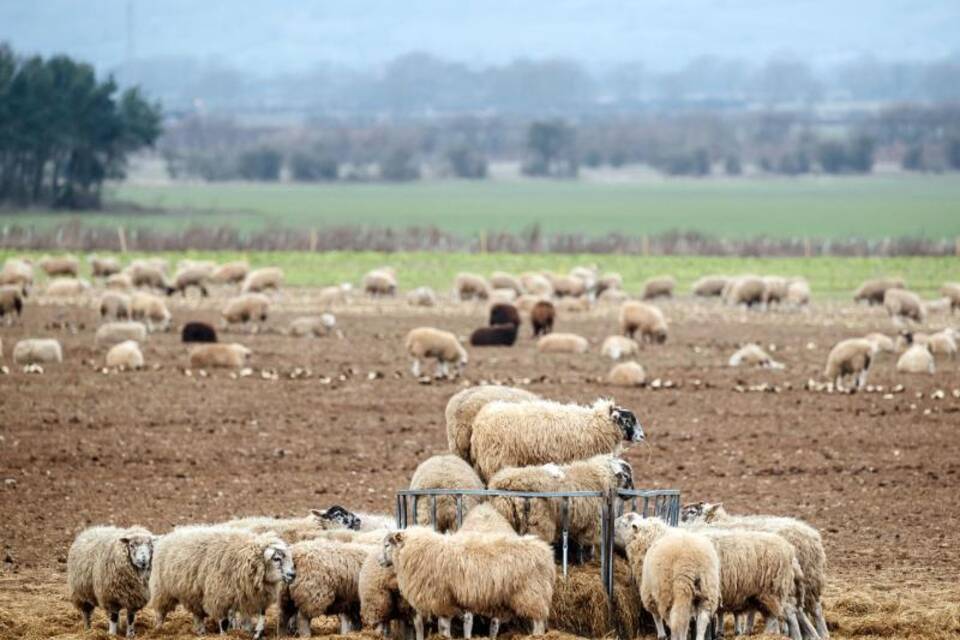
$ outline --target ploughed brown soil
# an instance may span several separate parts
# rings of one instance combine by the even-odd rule
[[[551,399],[585,402],[608,395],[638,414],[649,443],[628,450],[638,488],[680,488],[684,500],[723,501],[729,510],[802,516],[823,531],[830,567],[827,615],[836,636],[957,637],[960,632],[960,376],[957,362],[940,360],[935,376],[898,376],[892,354],[882,354],[869,380],[884,391],[851,395],[805,390],[807,379],[820,377],[827,352],[837,340],[874,330],[895,331],[880,310],[838,303],[817,304],[810,312],[745,312],[690,300],[662,304],[672,326],[667,344],[645,348],[637,359],[662,388],[615,388],[602,381],[611,365],[599,355],[599,342],[617,330],[616,307],[560,315],[556,330],[578,332],[591,340],[591,353],[578,356],[537,354],[527,324],[515,348],[469,349],[470,363],[462,380],[422,384],[410,375],[402,337],[414,326],[431,325],[465,335],[485,321],[485,304],[445,304],[433,309],[413,309],[400,302],[359,302],[334,309],[343,338],[297,339],[280,332],[294,316],[320,312],[309,289],[284,293],[264,331],[257,334],[225,333],[221,337],[253,348],[252,375],[245,377],[223,370],[186,374],[186,351],[176,331],[152,335],[144,347],[146,371],[102,374],[103,353],[92,346],[97,317],[91,307],[29,304],[23,325],[0,329],[8,372],[0,381],[0,638],[85,637],[65,590],[65,558],[73,535],[94,523],[141,524],[158,533],[183,523],[210,522],[247,514],[298,515],[336,503],[358,510],[392,511],[395,490],[405,486],[418,462],[445,447],[443,410],[448,397],[464,386],[490,380],[520,385]],[[9,359],[16,339],[51,335],[64,342],[65,362],[27,375]],[[739,343],[753,340],[773,346],[786,371],[730,369],[725,362]],[[172,299],[175,327],[188,319],[216,320],[222,296],[208,301]],[[138,632],[145,637],[191,636],[188,619],[180,613],[157,633],[149,610],[141,614]],[[64,319],[84,324],[76,333],[48,326]],[[96,612],[95,635],[105,636],[105,616]],[[929,325],[944,326],[952,319],[940,314]],[[333,624],[315,624],[315,632],[333,632]],[[777,391],[750,390],[766,382]]]

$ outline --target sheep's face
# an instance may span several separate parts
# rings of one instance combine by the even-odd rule
[[[632,412],[621,407],[615,406],[611,406],[610,411],[610,416],[612,421],[619,426],[623,433],[623,438],[631,442],[641,442],[645,437],[642,427]]]
[[[614,529],[614,541],[617,549],[623,550],[628,546],[635,536],[639,528],[642,518],[638,513],[631,512],[618,517],[615,522]]]
[[[385,536],[381,553],[379,560],[379,564],[383,567],[391,567],[394,563],[396,553],[403,545],[405,541],[405,536],[403,531],[396,531]]]
[[[150,570],[152,561],[154,537],[146,535],[135,535],[121,538],[120,541],[126,548],[128,558],[132,566],[140,572],[146,572]]]
[[[312,510],[311,514],[322,521],[336,525],[336,527],[354,530],[359,530],[361,523],[361,519],[353,513],[338,505],[334,505],[324,510]]]
[[[559,480],[564,478],[565,474],[561,467],[554,463],[548,463],[543,465],[543,470],[551,477],[555,479]]]
[[[267,568],[266,582],[273,583],[283,582],[289,585],[296,577],[296,572],[292,557],[286,544],[280,541],[268,545],[264,550],[264,558]]]
[[[692,522],[703,522],[708,523],[714,521],[722,512],[722,503],[715,503],[698,502],[685,505],[681,508],[680,515],[681,522],[689,523]]]
[[[618,490],[623,489],[633,489],[633,475],[631,465],[625,460],[618,458],[611,458],[610,463],[611,469],[615,479],[615,485]]]
[[[666,342],[667,338],[667,329],[658,329],[653,331],[651,335],[652,341],[658,344],[662,344]]]

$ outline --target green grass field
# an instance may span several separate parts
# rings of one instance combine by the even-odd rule
[[[124,215],[122,207],[111,214],[83,214],[82,219],[90,223],[175,230],[193,224],[234,227],[247,232],[273,227],[310,229],[333,225],[361,225],[383,227],[435,226],[458,234],[473,234],[483,230],[519,231],[538,223],[545,232],[597,234],[616,232],[636,236],[688,229],[726,238],[768,237],[877,238],[906,236],[941,238],[960,237],[960,178],[956,175],[930,176],[907,175],[859,177],[806,177],[798,179],[678,179],[617,184],[549,181],[423,182],[408,184],[361,184],[315,185],[226,183],[222,184],[120,185],[108,189],[108,200],[164,210],[168,213]],[[69,216],[31,212],[3,215],[5,223],[42,226],[64,222]]]

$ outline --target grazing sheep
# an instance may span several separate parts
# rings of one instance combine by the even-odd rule
[[[400,593],[395,567],[383,567],[380,562],[381,551],[379,547],[370,551],[364,561],[359,574],[358,588],[360,599],[360,617],[364,627],[374,627],[379,635],[387,637],[390,623],[395,620],[402,626],[398,637],[406,637],[405,624],[413,618],[413,610]]]
[[[789,281],[787,286],[786,301],[794,307],[801,307],[809,304],[811,296],[811,291],[809,283],[804,278],[796,278]]]
[[[768,307],[773,303],[781,303],[785,301],[787,297],[789,284],[786,278],[779,276],[765,276],[761,278],[764,284],[764,290],[762,298],[764,306]]]
[[[411,306],[436,307],[436,296],[433,290],[430,287],[422,286],[408,292],[407,297],[407,301]]]
[[[502,303],[509,304],[514,302],[519,296],[511,289],[498,289],[494,288],[491,292],[489,299],[491,303]]]
[[[693,283],[691,287],[693,295],[700,297],[720,297],[730,278],[722,275],[709,275],[700,278]]]
[[[912,321],[921,324],[926,320],[926,311],[922,301],[918,295],[905,289],[888,289],[884,296],[883,305],[894,322]]]
[[[580,279],[584,284],[586,288],[586,293],[593,292],[595,291],[599,274],[599,268],[595,265],[588,266],[577,266],[572,268],[569,273],[570,276]]]
[[[132,279],[127,273],[118,273],[107,277],[105,283],[106,289],[111,290],[125,292],[132,291],[134,287]]]
[[[91,288],[87,280],[69,277],[56,277],[49,281],[45,290],[45,295],[53,297],[72,297],[82,295]]]
[[[214,327],[206,323],[197,321],[186,322],[181,331],[181,341],[184,343],[216,343],[218,340],[216,331]]]
[[[33,269],[31,264],[26,260],[14,258],[8,258],[5,262],[2,270],[0,270],[0,286],[14,286],[19,288],[25,297],[33,283]]]
[[[754,276],[743,276],[729,280],[727,290],[724,296],[724,301],[728,304],[735,306],[740,305],[750,308],[754,306],[763,304],[764,299],[767,289],[765,282],[762,278]]]
[[[538,352],[543,353],[570,353],[579,354],[586,353],[589,349],[589,344],[586,338],[572,333],[552,333],[539,338],[536,345]]]
[[[491,274],[489,282],[492,289],[508,289],[512,291],[517,295],[524,293],[524,288],[519,279],[508,273],[500,271],[496,271]]]
[[[506,324],[512,324],[519,327],[521,323],[521,319],[518,310],[511,304],[499,303],[493,305],[490,309],[488,325],[492,326]]]
[[[773,369],[783,369],[785,365],[776,361],[763,349],[758,345],[754,343],[749,343],[736,351],[729,359],[728,366],[733,367],[737,367],[743,365]]]
[[[386,267],[370,271],[364,276],[363,281],[364,291],[369,295],[373,297],[388,296],[394,296],[397,292],[397,281],[394,269]]]
[[[599,302],[611,304],[620,304],[630,299],[627,293],[619,289],[606,289],[596,297]]]
[[[101,318],[110,317],[119,320],[128,320],[131,316],[131,299],[129,295],[114,291],[107,291],[100,297],[99,310]]]
[[[463,612],[499,619],[506,613],[518,618],[529,619],[533,621],[533,635],[543,635],[549,615],[556,575],[551,548],[545,543],[532,536],[467,532],[450,535],[439,534],[422,527],[412,527],[406,530],[391,533],[385,541],[380,564],[396,567],[399,590],[416,612],[414,623],[417,640],[423,640],[423,616],[438,616],[441,634],[450,637],[450,618]],[[492,624],[491,637],[495,637],[497,626]]]
[[[601,351],[601,355],[609,358],[613,360],[618,360],[622,357],[626,356],[635,355],[639,352],[639,346],[633,339],[617,335],[613,335],[607,337],[602,344]]]
[[[252,351],[240,343],[214,343],[197,345],[189,350],[189,367],[198,369],[215,367],[228,368],[243,368],[248,362],[252,355]]]
[[[926,346],[934,356],[941,355],[955,359],[958,351],[957,338],[957,331],[951,328],[947,328],[935,333],[931,334],[903,331],[897,341],[897,346],[902,349],[906,349],[915,344]]]
[[[18,341],[15,345],[13,351],[13,359],[15,363],[24,365],[33,364],[62,363],[63,359],[62,350],[59,342],[54,339],[24,339]]]
[[[666,640],[665,620],[669,626],[672,640],[687,640],[691,617],[696,620],[696,640],[705,640],[706,629],[719,608],[721,599],[720,559],[711,541],[701,534],[670,528],[659,518],[641,518],[637,513],[626,513],[615,521],[615,538],[617,546],[625,549],[634,582],[640,589],[642,605],[653,617],[659,639]]]
[[[131,297],[131,317],[136,320],[144,321],[149,332],[157,331],[166,331],[170,328],[171,315],[163,298],[152,293],[140,292],[134,292]]]
[[[614,292],[621,291],[623,287],[623,277],[618,273],[614,272],[605,273],[598,278],[595,289],[596,294],[598,298],[607,292]]]
[[[109,347],[128,341],[142,342],[146,340],[147,336],[147,329],[141,322],[131,321],[121,321],[119,322],[108,322],[101,325],[97,330],[95,336],[95,345],[98,348]]]
[[[15,313],[18,319],[21,317],[23,308],[23,298],[22,289],[18,286],[6,285],[0,287],[0,317],[4,317],[6,325],[13,322],[13,314]]]
[[[474,387],[470,387],[455,394],[449,399],[445,409],[445,418],[447,438],[449,450],[471,464],[470,445],[473,421],[479,411],[487,404],[494,401],[510,402],[534,400],[540,399],[537,395],[521,389],[496,385],[482,385]]]
[[[260,293],[267,290],[279,291],[284,278],[284,274],[283,270],[277,267],[265,267],[250,271],[244,279],[241,286],[241,293]]]
[[[583,279],[573,275],[557,276],[552,282],[554,294],[559,298],[568,297],[579,297],[585,295],[588,291],[588,283]]]
[[[467,532],[500,533],[506,533],[511,534],[516,533],[513,526],[490,502],[484,502],[471,509],[466,515],[458,531]]]
[[[588,312],[591,308],[592,302],[589,296],[583,296],[579,297],[568,297],[559,299],[556,304],[558,310],[570,312]]]
[[[499,324],[493,326],[485,327],[481,327],[473,331],[470,337],[470,345],[479,347],[488,346],[512,346],[516,341],[518,330],[518,326],[514,324]]]
[[[302,317],[294,319],[291,323],[289,329],[290,335],[297,337],[325,337],[330,333],[336,324],[335,317],[329,313],[325,313],[320,316]]]
[[[865,281],[854,293],[853,300],[857,302],[864,300],[870,305],[880,305],[884,304],[884,300],[887,290],[892,289],[901,289],[905,288],[905,282],[900,278],[879,278]]]
[[[111,368],[122,368],[130,370],[134,370],[141,369],[144,365],[144,358],[137,342],[133,340],[128,340],[115,345],[108,350],[105,360],[106,367]]]
[[[467,273],[460,273],[456,275],[454,287],[456,293],[460,301],[476,299],[485,300],[489,298],[490,292],[490,288],[489,284],[483,276],[477,274]]]
[[[145,606],[150,599],[149,581],[155,536],[145,529],[137,526],[125,529],[106,526],[88,528],[79,534],[72,543],[67,555],[67,579],[71,602],[81,612],[85,629],[91,629],[91,614],[96,607],[104,608],[109,617],[109,634],[117,635],[120,610],[126,610],[126,635],[129,639],[135,636],[135,621],[137,612]]]
[[[137,288],[144,287],[166,291],[168,288],[164,271],[159,264],[142,260],[135,260],[129,264],[125,271],[128,276],[133,287]]]
[[[68,255],[57,257],[44,256],[38,261],[38,265],[49,277],[60,276],[66,276],[76,279],[79,274],[79,260],[73,256]]]
[[[208,291],[206,286],[211,276],[211,271],[206,266],[200,265],[190,265],[178,270],[174,277],[172,285],[167,288],[167,294],[172,296],[175,292],[179,292],[186,298],[187,288],[194,287],[199,289],[202,297],[208,297]]]
[[[623,335],[633,338],[637,331],[640,331],[640,341],[659,344],[663,344],[668,338],[668,328],[666,320],[662,312],[658,307],[645,303],[633,301],[629,301],[621,305],[619,316],[620,327]]]
[[[555,306],[550,301],[541,300],[535,303],[530,313],[533,330],[533,336],[535,337],[548,334],[552,332],[556,314]]]
[[[413,360],[411,370],[413,375],[417,377],[421,376],[421,358],[433,358],[437,360],[436,377],[450,377],[449,365],[453,364],[456,369],[454,377],[462,372],[462,368],[468,363],[468,355],[453,333],[429,327],[422,327],[411,330],[407,335],[405,341],[405,348]]]
[[[549,279],[541,274],[535,273],[525,273],[520,276],[520,281],[525,293],[536,296],[540,296],[547,297],[552,296],[554,292],[552,283]]]
[[[652,300],[660,297],[671,298],[677,281],[671,276],[659,276],[647,280],[644,284],[642,296],[642,300]]]
[[[121,269],[119,261],[113,257],[106,257],[90,255],[88,261],[91,267],[91,273],[93,278],[100,277],[105,278],[113,275],[119,273]]]
[[[560,464],[601,454],[619,454],[624,442],[638,442],[644,439],[643,429],[632,412],[617,406],[611,400],[598,400],[591,406],[558,403],[546,400],[534,400],[522,402],[492,401],[483,406],[474,418],[471,436],[470,457],[482,478],[487,481],[498,471],[506,467],[528,466],[553,462]]]
[[[960,308],[960,283],[956,282],[949,282],[944,284],[940,291],[941,294],[950,301],[950,311],[952,313]]]
[[[882,333],[875,332],[864,336],[864,338],[874,344],[877,352],[882,351],[892,353],[896,350],[896,346],[894,340],[888,336]]]
[[[635,361],[628,361],[614,366],[610,371],[608,375],[608,382],[613,385],[629,387],[644,385],[646,376],[644,368]]]
[[[210,275],[210,280],[215,283],[220,284],[241,284],[247,276],[250,270],[248,261],[234,261],[215,267]]]
[[[453,454],[431,456],[418,465],[411,480],[409,488],[413,490],[438,489],[485,489],[484,484],[472,467],[464,460]],[[414,523],[418,525],[431,526],[441,533],[457,528],[457,499],[453,496],[441,496],[436,498],[435,521],[433,509],[433,498],[425,497],[417,500],[417,506],[414,516]],[[462,514],[481,502],[478,497],[465,496],[461,502]]]
[[[223,526],[238,528],[259,534],[272,532],[279,536],[286,542],[290,544],[319,537],[325,532],[335,530],[348,530],[354,532],[360,528],[360,519],[353,513],[338,505],[322,510],[311,509],[309,514],[303,517],[279,518],[257,516],[234,519],[220,524]]]
[[[245,293],[229,300],[222,310],[221,314],[225,325],[240,323],[246,324],[251,321],[262,322],[267,320],[270,301],[265,295],[258,293]]]
[[[935,363],[933,355],[928,344],[914,344],[899,357],[896,366],[896,370],[900,373],[918,373],[935,374]]]
[[[205,632],[204,621],[209,616],[218,621],[220,633],[226,633],[231,613],[247,618],[258,617],[253,637],[258,640],[263,637],[266,609],[278,599],[281,583],[291,583],[297,576],[287,544],[273,533],[256,534],[239,528],[219,526],[191,526],[178,528],[163,536],[156,542],[150,579],[151,605],[156,613],[156,629],[160,628],[169,612],[179,603],[193,615],[195,632],[200,636]]]
[[[856,376],[857,389],[862,389],[865,385],[872,361],[878,350],[877,344],[861,337],[839,341],[830,351],[824,371],[824,375],[828,380],[835,381],[835,385],[838,390],[842,390],[842,381],[845,376]]]

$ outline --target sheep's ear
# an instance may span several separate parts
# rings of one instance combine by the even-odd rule
[[[121,537],[119,540],[122,544],[129,547],[131,541],[130,538],[126,537]]]
[[[708,518],[713,516],[717,514],[719,510],[723,507],[723,503],[708,504],[705,504],[704,514]]]
[[[395,531],[388,535],[387,542],[392,546],[398,547],[402,545],[405,539],[405,532],[401,531]]]

